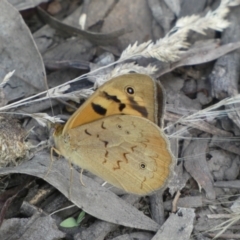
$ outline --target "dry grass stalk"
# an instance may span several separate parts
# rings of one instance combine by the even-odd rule
[[[13,75],[15,72],[15,70],[13,70],[13,71],[6,74],[4,78],[1,82],[0,87],[3,87],[9,80]]]
[[[79,103],[81,98],[86,98],[90,96],[93,92],[93,90],[87,89],[72,92],[64,93],[64,92],[70,88],[70,86],[69,84],[58,88],[50,89],[47,93],[45,99],[49,99],[50,98],[55,99],[53,98],[61,99],[65,99],[73,101]],[[44,99],[42,98],[41,99],[37,99],[33,101],[39,101]]]
[[[121,64],[117,65],[114,69],[107,74],[105,75],[95,75],[96,80],[95,81],[94,87],[97,88],[106,82],[113,78],[117,77],[121,75],[130,73],[131,72],[135,72],[143,74],[153,75],[157,70],[156,66],[149,65],[145,67],[140,66],[132,62],[133,63],[129,63]]]
[[[186,127],[184,127],[168,136],[170,138],[183,138],[183,137],[189,129],[202,121],[211,122],[228,114],[239,110],[235,107],[229,108],[231,109],[219,110],[215,110],[223,106],[234,104],[240,102],[240,94],[238,94],[238,95],[224,99],[221,101],[209,107],[202,110],[196,111],[195,113],[185,116],[183,116],[178,119],[175,120],[173,124],[169,124],[164,130],[168,130],[169,129],[174,125],[178,123],[183,125]],[[238,137],[234,137],[226,136],[226,140],[230,141],[232,140],[236,141],[240,141]],[[225,136],[225,134],[221,133],[220,136]],[[210,130],[214,130],[213,126]],[[201,129],[199,124],[199,127],[195,127]],[[219,132],[220,134],[220,130],[219,128]]]
[[[221,31],[225,29],[229,25],[228,21],[224,19],[229,11],[229,7],[240,5],[240,0],[222,0],[219,7],[214,11],[210,11],[206,16],[202,17],[195,15],[179,19],[175,26],[164,38],[160,39],[155,43],[151,41],[138,45],[136,43],[127,47],[123,52],[119,60],[110,64],[83,75],[57,87],[47,90],[54,93],[54,89],[60,88],[68,84],[84,79],[86,76],[95,74],[105,68],[121,63],[128,59],[143,57],[153,57],[161,61],[170,62],[179,59],[181,52],[186,50],[189,44],[186,40],[189,31],[192,30],[204,34],[205,30],[209,28]],[[96,76],[96,81],[95,86],[99,86],[113,77],[128,73],[131,71],[152,75],[156,70],[154,66],[142,67],[133,63],[126,63],[121,65],[117,65],[108,75]],[[4,107],[1,107],[0,110],[4,110],[23,105],[28,101],[48,92],[46,91],[19,101]],[[81,93],[84,96],[88,96],[90,90],[82,90]],[[65,97],[64,95],[58,94],[49,94],[53,97]],[[75,96],[68,95],[67,97],[71,97],[74,101]]]
[[[240,220],[240,211],[239,213],[235,213],[231,214],[231,218],[223,222],[207,231],[208,232],[214,232],[219,231],[214,237],[213,239],[215,239],[219,237],[230,227],[236,223]]]
[[[142,57],[149,58],[154,58],[160,61],[167,62],[171,62],[180,59],[181,53],[186,51],[189,46],[187,39],[188,34],[191,30],[199,33],[204,34],[207,29],[211,29],[219,31],[222,31],[229,26],[229,23],[225,18],[229,11],[229,7],[235,6],[240,4],[240,1],[236,0],[222,0],[218,8],[214,11],[209,11],[203,18],[199,15],[195,15],[184,17],[178,20],[176,24],[164,38],[160,39],[154,44],[151,40],[138,45],[137,41],[133,45],[129,45],[122,53],[119,60],[109,65],[99,69],[100,70],[106,67],[110,67],[114,64],[120,63],[130,59],[134,59]],[[134,68],[130,71],[152,75],[158,69],[149,66],[142,70],[143,67],[137,65],[133,63],[125,63],[127,64],[117,65],[109,74],[96,77],[96,86],[99,86],[113,77],[122,75],[128,73],[128,69],[131,69],[134,64]],[[96,74],[96,70],[89,74]]]
[[[36,113],[32,114],[29,114],[27,115],[35,119],[39,124],[40,125],[44,127],[49,125],[47,124],[50,122],[54,124],[55,123],[61,123],[65,122],[60,119],[61,118],[49,116],[48,114],[44,113]]]
[[[190,30],[197,32],[201,34],[205,34],[205,29],[211,29],[219,31],[222,31],[229,26],[229,22],[225,19],[224,19],[229,11],[229,7],[239,5],[239,1],[234,1],[222,0],[219,7],[214,11],[209,11],[206,16],[202,17],[198,15],[187,16],[182,18],[178,20],[176,24],[164,38],[160,39],[155,43],[150,41],[137,45],[137,41],[134,45],[129,45],[123,52],[119,60],[122,61],[136,58],[143,57],[147,58],[152,57],[164,62],[170,62],[175,61],[179,59],[182,52],[188,48],[189,44],[187,41],[187,36]]]

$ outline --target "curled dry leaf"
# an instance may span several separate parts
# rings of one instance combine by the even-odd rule
[[[214,60],[222,56],[239,48],[240,46],[240,42],[237,42],[221,45],[219,41],[215,41],[209,40],[211,41],[205,41],[197,43],[194,45],[187,51],[181,55],[181,59],[171,64],[167,63],[164,64],[162,63],[157,64],[158,72],[157,70],[156,76],[158,77],[177,68],[178,67],[182,66],[186,66],[200,64]]]
[[[155,231],[159,228],[158,224],[131,205],[124,201],[116,195],[90,178],[82,174],[82,180],[86,186],[82,185],[79,178],[80,173],[73,169],[71,174],[67,160],[59,159],[53,162],[49,171],[49,167],[51,166],[51,162],[49,153],[42,152],[35,155],[31,160],[16,167],[4,168],[0,169],[0,175],[4,175],[12,173],[17,173],[26,174],[43,178],[66,196],[69,197],[69,192],[71,188],[71,194],[70,199],[72,203],[91,215],[102,220],[134,228],[144,229],[146,230]],[[69,169],[69,175],[65,174],[67,169]],[[47,174],[48,170],[49,174]]]
[[[13,0],[9,0],[9,4],[10,2],[16,9],[20,11],[33,8],[44,2],[48,2],[48,0],[37,0],[25,1]]]
[[[215,199],[216,195],[213,185],[213,178],[208,167],[207,168],[207,163],[206,158],[202,153],[206,152],[207,145],[207,141],[202,140],[199,144],[199,142],[195,140],[190,143],[188,147],[184,150],[184,156],[195,156],[191,158],[191,161],[185,161],[184,165],[186,169],[190,174],[197,182],[199,186],[199,189],[203,188],[206,192],[206,194],[207,198],[211,199]]]
[[[122,29],[119,30],[111,33],[105,34],[101,33],[91,32],[79,29],[63,23],[52,17],[43,10],[42,9],[38,7],[38,12],[44,21],[52,27],[58,30],[59,31],[72,35],[79,35],[88,39],[91,43],[104,46],[104,45],[108,45],[114,41],[119,37],[124,34],[124,30]]]
[[[59,239],[64,239],[65,235],[65,233],[64,233],[57,228],[57,225],[55,220],[49,216],[44,216],[44,214],[36,213],[30,218],[13,218],[5,220],[2,225],[1,228],[0,238],[3,239],[42,239],[46,240]]]
[[[180,208],[176,214],[171,214],[168,219],[162,226],[157,233],[152,239],[152,240],[165,239],[189,239],[193,229],[193,221],[195,217],[194,209],[188,208]]]
[[[12,101],[36,94],[36,93],[45,89],[44,79],[46,78],[45,69],[40,55],[38,51],[29,29],[26,25],[20,13],[9,3],[5,0],[1,0],[0,3],[1,14],[0,15],[0,30],[1,36],[0,49],[1,53],[0,58],[1,64],[0,79],[3,79],[9,71],[15,70],[14,75],[9,79],[8,84],[5,84],[3,88],[7,102]],[[16,87],[18,91],[13,91]]]

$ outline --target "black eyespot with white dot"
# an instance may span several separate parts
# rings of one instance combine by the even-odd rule
[[[146,164],[142,162],[141,164],[140,162],[140,169],[144,170],[145,168],[146,170]]]
[[[128,85],[125,89],[126,93],[130,95],[133,95],[135,92],[133,87],[129,86]]]

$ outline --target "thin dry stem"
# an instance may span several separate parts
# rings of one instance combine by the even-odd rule
[[[121,75],[130,73],[131,72],[135,72],[143,74],[152,75],[157,71],[157,69],[156,67],[149,64],[147,67],[143,67],[138,65],[134,63],[127,63],[125,64],[120,64],[115,67],[112,71],[105,75],[95,76],[96,78],[94,87],[96,88],[100,86],[111,79],[115,77],[117,77]]]
[[[174,28],[163,38],[154,43],[150,41],[137,45],[137,43],[128,46],[122,54],[119,60],[108,65],[95,70],[90,73],[85,74],[59,86],[49,90],[49,95],[41,99],[33,100],[32,99],[47,93],[46,91],[0,108],[0,111],[18,107],[26,104],[30,99],[32,104],[33,103],[49,97],[68,98],[77,101],[75,94],[62,94],[63,89],[60,88],[66,85],[83,79],[90,74],[92,75],[103,69],[108,68],[111,66],[121,63],[127,59],[139,57],[152,57],[165,62],[175,61],[180,58],[180,54],[188,48],[189,44],[186,39],[189,32],[191,30],[204,34],[205,30],[209,28],[221,31],[229,25],[228,21],[224,19],[229,11],[229,7],[240,5],[240,0],[222,0],[220,6],[214,11],[208,12],[204,18],[196,15],[185,17],[179,20]],[[104,76],[96,77],[96,81],[95,85],[99,86],[110,78],[134,71],[140,73],[151,75],[156,71],[156,68],[151,66],[144,68],[138,65],[131,63],[118,65],[108,75]],[[86,98],[90,93],[84,90],[79,94]],[[235,100],[239,103],[239,98]]]

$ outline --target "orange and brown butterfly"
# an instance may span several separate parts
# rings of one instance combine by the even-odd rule
[[[54,137],[55,144],[58,152],[71,162],[87,170],[100,177],[109,183],[130,193],[141,195],[147,195],[165,186],[171,174],[174,163],[174,158],[170,150],[169,143],[162,129],[158,127],[155,123],[161,126],[164,112],[164,91],[160,84],[150,77],[146,75],[134,73],[120,76],[112,79],[100,87],[70,118],[67,122],[64,127],[59,127],[55,130]]]

